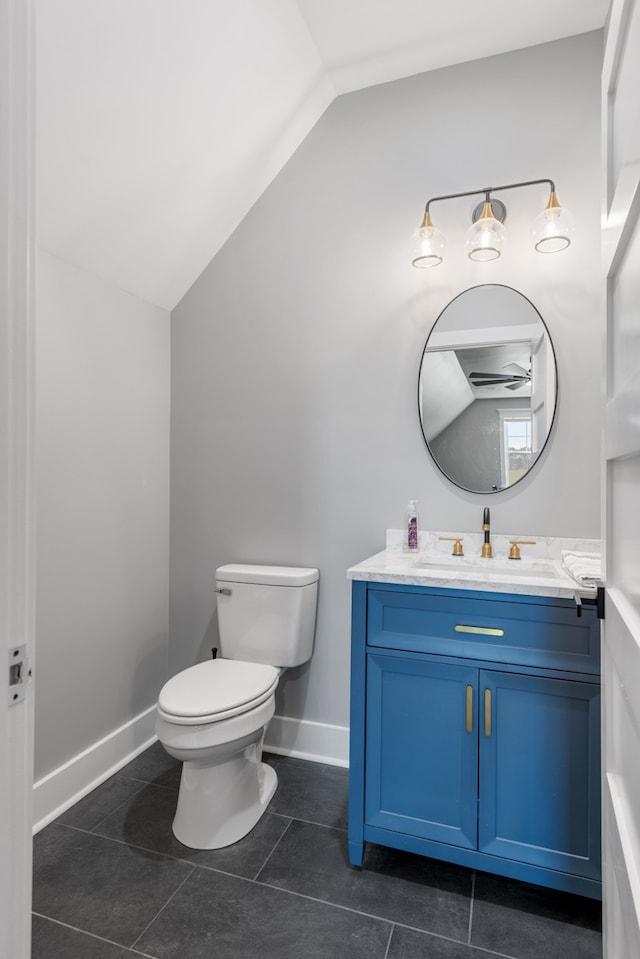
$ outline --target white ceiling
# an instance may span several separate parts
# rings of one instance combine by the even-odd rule
[[[172,309],[217,252],[336,95],[432,69],[600,28],[604,22],[609,0],[483,0],[343,0],[40,0],[36,0],[37,62],[37,213],[40,246],[163,308]]]
[[[450,0],[299,0],[298,4],[338,94],[450,65],[530,46],[600,28],[605,21],[610,0]]]

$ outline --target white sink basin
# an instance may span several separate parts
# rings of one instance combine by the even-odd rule
[[[430,570],[454,574],[459,573],[487,575],[498,575],[511,578],[522,577],[540,577],[560,579],[555,562],[541,560],[533,562],[524,562],[515,560],[509,561],[490,559],[469,560],[464,557],[453,557],[439,558],[422,558],[412,565],[416,569]]]

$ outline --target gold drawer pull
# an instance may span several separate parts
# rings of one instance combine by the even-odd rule
[[[494,636],[504,636],[504,630],[499,628],[494,628],[474,626],[464,625],[455,625],[454,630],[458,632]]]
[[[485,737],[490,737],[492,732],[491,725],[491,690],[486,688],[484,697],[485,701],[484,706],[485,706],[484,729]]]
[[[466,688],[466,729],[467,733],[473,733],[473,687],[469,684]]]

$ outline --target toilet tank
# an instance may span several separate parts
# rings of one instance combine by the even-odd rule
[[[319,572],[316,568],[227,564],[216,569],[217,608],[222,657],[282,667],[296,667],[309,660],[312,653],[315,628]]]

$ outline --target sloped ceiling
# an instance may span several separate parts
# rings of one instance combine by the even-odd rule
[[[609,0],[538,0],[526,3],[505,0],[324,0],[36,0],[37,60],[37,210],[39,245],[157,306],[172,309],[210,261],[337,94],[424,71],[599,28],[604,22]]]

